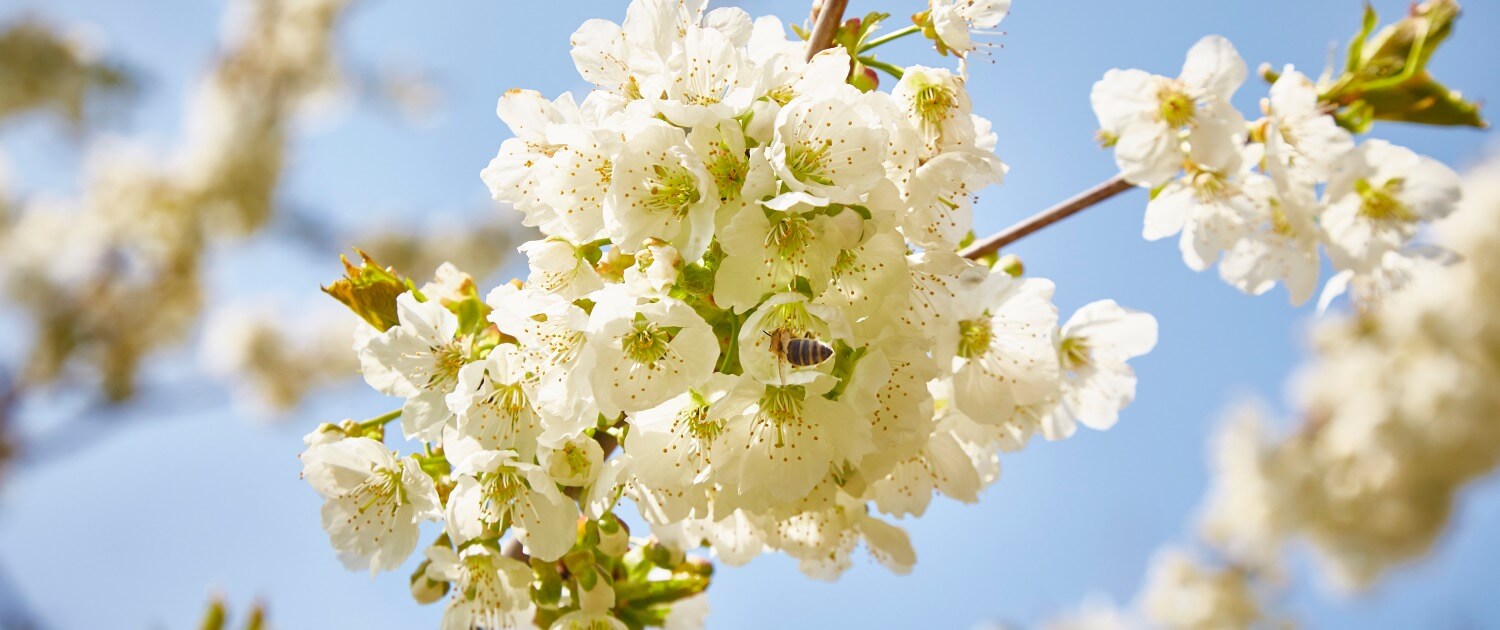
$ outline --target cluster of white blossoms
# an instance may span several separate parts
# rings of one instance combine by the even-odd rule
[[[1408,286],[1355,316],[1322,320],[1315,333],[1318,359],[1293,382],[1300,398],[1300,420],[1288,431],[1278,431],[1263,406],[1248,403],[1234,408],[1214,443],[1212,483],[1201,516],[1200,530],[1213,561],[1172,548],[1159,552],[1142,590],[1128,608],[1095,601],[1045,625],[1051,630],[1210,629],[1268,626],[1284,623],[1285,611],[1277,611],[1275,593],[1286,588],[1285,556],[1295,543],[1306,543],[1337,587],[1354,590],[1367,588],[1395,568],[1426,555],[1453,522],[1463,488],[1500,467],[1500,394],[1494,387],[1500,375],[1500,296],[1489,287],[1500,265],[1500,162],[1494,159],[1464,177],[1465,198],[1456,212],[1434,226],[1438,241],[1464,258],[1462,265],[1421,267]]]
[[[616,627],[627,610],[630,570],[611,575],[608,567],[633,562],[611,512],[621,498],[632,499],[655,537],[648,547],[672,557],[701,546],[733,566],[771,549],[786,552],[812,577],[831,580],[847,569],[860,542],[893,571],[907,572],[916,558],[907,536],[885,517],[921,516],[935,493],[971,503],[999,474],[998,452],[1021,449],[1034,434],[1061,440],[1083,425],[1107,430],[1134,395],[1135,377],[1127,362],[1155,346],[1156,320],[1108,301],[1092,302],[1061,323],[1050,283],[964,259],[955,252],[971,231],[974,193],[1004,177],[989,122],[973,114],[963,77],[941,68],[909,67],[891,92],[863,91],[847,83],[852,59],[844,46],[809,55],[778,20],[683,0],[634,0],[622,24],[591,19],[572,36],[572,59],[595,89],[581,100],[512,89],[499,100],[498,114],[514,133],[481,175],[497,199],[512,205],[545,237],[522,245],[530,276],[483,293],[452,265],[421,289],[367,264],[337,288],[358,311],[382,285],[388,310],[371,314],[355,345],[370,386],[405,401],[400,411],[363,423],[324,426],[308,438],[304,475],[327,500],[323,518],[333,544],[351,569],[391,570],[415,551],[421,521],[440,520],[444,529],[414,585],[452,592],[444,627],[489,627],[526,621]],[[401,436],[426,444],[425,452],[403,458],[381,442],[380,426],[399,415]],[[529,567],[501,550],[507,533],[534,562]]]
[[[87,374],[113,402],[133,396],[140,364],[152,353],[183,340],[203,313],[209,250],[227,237],[240,237],[262,229],[270,218],[293,121],[315,94],[327,89],[335,74],[334,28],[350,0],[241,0],[235,4],[220,57],[191,93],[182,143],[168,157],[120,139],[91,143],[76,195],[67,198],[42,193],[9,200],[17,209],[0,218],[0,283],[34,321],[24,382],[40,385],[65,375]],[[109,66],[47,39],[36,24],[22,23],[0,37],[0,116],[53,107],[72,117],[83,106],[85,88],[94,91],[106,77],[111,85],[123,81]]]
[[[1382,140],[1371,139],[1358,144],[1334,115],[1339,105],[1325,99],[1330,79],[1316,82],[1289,66],[1279,73],[1263,71],[1274,82],[1261,105],[1263,116],[1250,123],[1230,101],[1247,77],[1247,65],[1227,39],[1211,35],[1190,49],[1182,73],[1175,79],[1136,70],[1111,70],[1093,87],[1092,100],[1105,146],[1111,146],[1123,179],[1151,190],[1142,233],[1149,241],[1179,235],[1184,263],[1199,272],[1217,263],[1223,280],[1249,294],[1258,295],[1284,283],[1294,305],[1305,302],[1317,290],[1323,251],[1336,271],[1323,290],[1322,305],[1351,289],[1357,300],[1368,302],[1404,284],[1413,267],[1450,259],[1442,249],[1412,242],[1424,225],[1451,213],[1460,195],[1458,176],[1444,164]]]
[[[1362,314],[1324,324],[1316,333],[1318,360],[1296,381],[1303,424],[1289,435],[1279,438],[1253,412],[1232,423],[1220,441],[1215,489],[1207,512],[1206,535],[1254,566],[1273,564],[1281,548],[1291,539],[1305,539],[1324,561],[1337,584],[1357,588],[1370,584],[1396,564],[1424,555],[1447,527],[1460,492],[1468,483],[1492,472],[1500,461],[1500,394],[1493,385],[1500,380],[1500,299],[1492,280],[1500,271],[1500,162],[1491,162],[1465,179],[1466,200],[1457,213],[1435,226],[1441,242],[1463,256],[1463,265],[1419,268],[1409,286]]]

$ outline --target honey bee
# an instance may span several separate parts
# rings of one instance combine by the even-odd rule
[[[782,368],[782,362],[788,363],[795,367],[809,367],[819,365],[833,356],[834,350],[829,346],[810,337],[797,337],[790,331],[785,328],[779,328],[772,332],[765,332],[771,339],[771,350],[778,358],[778,369]],[[785,380],[783,372],[781,380]]]

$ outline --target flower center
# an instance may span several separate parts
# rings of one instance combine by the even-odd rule
[[[626,357],[639,364],[653,364],[665,357],[671,352],[670,343],[675,336],[675,331],[669,328],[659,327],[639,316],[632,324],[632,330],[621,336],[621,348]]]
[[[647,180],[648,196],[646,203],[646,210],[670,213],[678,217],[685,217],[689,207],[701,200],[697,182],[691,171],[681,166],[655,165],[652,169],[653,176]]]
[[[988,352],[993,335],[991,321],[987,316],[972,320],[959,321],[960,335],[957,354],[964,359],[971,359],[982,356]]]
[[[1185,165],[1191,186],[1199,203],[1206,204],[1224,201],[1231,196],[1232,188],[1226,176],[1219,172],[1190,162]]]
[[[1277,200],[1273,199],[1270,204],[1271,210],[1271,224],[1273,232],[1278,235],[1286,237],[1295,237],[1297,233],[1290,220],[1284,208]]]
[[[776,448],[785,446],[785,431],[788,426],[801,421],[806,388],[800,385],[792,385],[782,386],[768,385],[759,402],[758,420],[771,423],[776,432]]]
[[[429,390],[446,389],[448,384],[456,381],[459,370],[467,363],[467,353],[463,345],[455,340],[440,346],[434,346],[430,349],[434,356],[434,362],[425,384],[425,388]]]
[[[1159,119],[1171,127],[1178,128],[1189,125],[1195,120],[1196,104],[1193,98],[1184,91],[1181,87],[1174,84],[1164,87],[1157,95],[1159,104],[1158,115]]]
[[[1088,366],[1091,362],[1091,348],[1085,337],[1070,337],[1063,338],[1060,345],[1059,352],[1064,369],[1075,370]]]
[[[799,261],[803,253],[814,238],[814,234],[810,224],[803,216],[793,216],[781,220],[773,225],[765,240],[766,247],[770,250],[781,260],[787,262]]]
[[[921,88],[914,97],[914,110],[925,129],[934,134],[940,130],[942,123],[950,117],[951,113],[958,105],[957,95],[951,87],[943,84],[931,84]]]
[[[686,430],[688,435],[702,443],[714,442],[725,431],[726,423],[722,420],[710,420],[709,415],[709,405],[696,404],[693,406],[685,409],[679,413],[677,420]]]
[[[730,202],[739,198],[748,170],[748,161],[741,160],[725,143],[721,142],[716,144],[711,148],[709,158],[706,166],[719,191],[721,202]]]
[[[786,163],[794,178],[800,181],[829,186],[835,184],[825,173],[828,152],[832,144],[832,140],[824,140],[820,142],[799,142],[789,145],[787,149]]]
[[[1396,196],[1404,188],[1404,179],[1396,178],[1388,181],[1381,187],[1372,186],[1367,180],[1360,179],[1356,183],[1356,189],[1361,198],[1360,215],[1376,221],[1413,222],[1419,219],[1415,212]]]

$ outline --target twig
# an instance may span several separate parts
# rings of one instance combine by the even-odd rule
[[[1030,234],[1135,187],[1120,176],[1116,176],[1048,209],[1042,211],[1031,217],[981,241],[977,241],[960,252],[961,256],[972,260],[994,253],[1006,246]]]
[[[822,0],[815,3],[813,8],[814,26],[808,41],[808,48],[807,59],[811,60],[817,53],[832,46],[835,33],[842,20],[845,9],[847,5],[847,0]]]

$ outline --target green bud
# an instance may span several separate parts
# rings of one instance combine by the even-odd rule
[[[338,300],[363,319],[379,330],[384,331],[398,324],[396,298],[403,293],[416,290],[411,281],[397,274],[393,268],[382,268],[366,252],[355,249],[362,259],[361,265],[357,267],[351,264],[345,256],[339,256],[345,268],[345,276],[321,290]]]
[[[211,600],[199,625],[200,630],[222,630],[226,624],[227,618],[227,610],[224,601],[219,597],[215,596]]]
[[[1013,254],[1006,254],[998,259],[993,268],[1000,270],[1013,277],[1021,277],[1025,271],[1023,262],[1019,257]]]

